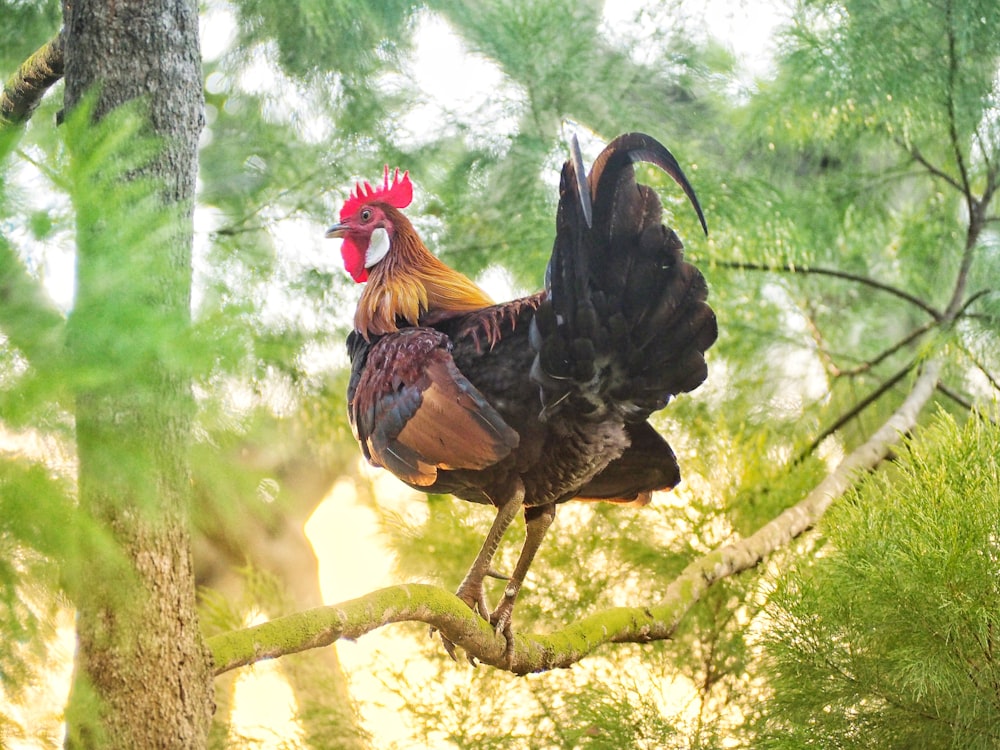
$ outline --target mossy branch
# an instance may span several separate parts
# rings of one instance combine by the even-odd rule
[[[0,96],[0,129],[19,125],[27,122],[49,88],[63,77],[64,67],[64,53],[63,32],[60,32],[31,55],[6,82]]]
[[[790,507],[751,536],[710,553],[692,562],[666,589],[657,605],[605,609],[548,634],[515,634],[512,662],[505,657],[505,640],[455,596],[439,587],[423,584],[408,584],[385,588],[347,602],[303,611],[245,629],[221,634],[208,639],[216,675],[262,660],[332,644],[341,638],[354,639],[392,622],[419,621],[434,627],[480,662],[521,674],[569,666],[609,643],[633,642],[642,643],[670,638],[689,610],[716,581],[751,568],[814,525],[833,502],[847,491],[859,473],[874,469],[898,441],[915,427],[920,413],[933,394],[941,371],[939,363],[931,360],[916,379],[906,400],[870,439],[847,456],[840,465],[795,506]]]
[[[346,602],[299,612],[242,630],[225,633],[209,639],[217,675],[254,662],[329,645],[340,639],[355,639],[386,624],[405,621],[422,622],[434,627],[480,662],[521,674],[571,666],[607,642],[646,642],[669,637],[681,614],[675,605],[667,603],[654,608],[628,607],[607,609],[579,620],[564,628],[549,634],[515,634],[513,661],[509,666],[505,657],[505,640],[455,596],[441,588],[426,584],[404,584],[382,589]]]

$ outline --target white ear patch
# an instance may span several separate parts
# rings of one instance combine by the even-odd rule
[[[370,237],[369,246],[365,255],[365,268],[371,268],[384,258],[388,254],[390,247],[390,241],[387,230],[382,227],[378,227],[372,232]]]

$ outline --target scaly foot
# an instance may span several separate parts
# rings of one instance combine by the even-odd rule
[[[487,603],[482,579],[472,581],[467,577],[456,592],[456,596],[461,600],[472,610],[488,621],[490,620],[488,603]],[[458,661],[455,650],[457,645],[442,633],[440,637],[445,650],[454,661]],[[473,656],[467,654],[467,660],[474,666],[478,666]],[[430,632],[433,637],[436,628],[431,627]]]
[[[513,666],[514,648],[514,639],[511,625],[513,609],[517,594],[517,589],[512,585],[506,588],[502,599],[488,618],[497,635],[502,634],[505,639],[504,664],[507,669],[511,670]]]

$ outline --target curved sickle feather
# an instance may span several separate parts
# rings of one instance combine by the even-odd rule
[[[706,236],[708,232],[707,223],[694,190],[677,161],[670,151],[655,139],[645,134],[634,132],[625,134],[613,139],[595,161],[589,177],[592,202],[596,205],[604,204],[609,206],[613,203],[603,195],[607,191],[616,189],[624,162],[632,164],[643,162],[652,164],[663,170],[682,188],[695,210]],[[606,185],[605,175],[610,175],[615,181],[615,185]]]

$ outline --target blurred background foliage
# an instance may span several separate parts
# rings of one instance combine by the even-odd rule
[[[192,459],[198,565],[207,594],[206,628],[320,604],[320,579],[303,527],[336,481],[346,478],[375,519],[396,580],[427,580],[454,589],[481,540],[490,514],[451,498],[418,499],[363,472],[344,414],[344,343],[357,293],[322,234],[357,179],[376,180],[385,162],[409,170],[418,191],[410,215],[433,251],[504,297],[538,288],[552,242],[558,169],[569,133],[579,132],[588,160],[617,133],[642,129],[668,144],[695,185],[710,225],[707,239],[678,191],[653,170],[641,176],[661,191],[670,221],[707,277],[721,326],[706,386],[671,405],[658,423],[677,451],[686,481],[645,510],[589,505],[564,507],[529,577],[515,627],[546,630],[609,606],[652,602],[690,559],[755,530],[801,498],[839,458],[865,440],[901,402],[925,357],[945,358],[932,437],[919,433],[904,463],[872,479],[821,528],[757,569],[716,585],[667,643],[608,648],[569,671],[523,679],[451,664],[418,626],[393,628],[386,638],[405,643],[407,657],[377,655],[368,667],[384,697],[369,697],[326,650],[322,675],[287,669],[298,703],[301,746],[595,747],[796,747],[820,725],[830,746],[986,746],[999,693],[980,671],[992,657],[997,568],[995,498],[986,480],[967,482],[957,468],[979,465],[996,481],[993,423],[970,415],[977,406],[994,415],[1000,372],[1000,263],[994,190],[1000,161],[1000,6],[985,0],[839,2],[796,0],[768,10],[773,27],[752,23],[767,4],[606,4],[590,0],[507,0],[414,2],[211,0],[202,3],[206,119],[200,156],[191,330],[183,335],[122,309],[116,319],[92,321],[106,347],[82,362],[41,344],[10,297],[0,299],[0,582],[0,667],[7,710],[0,710],[0,739],[33,735],[24,711],[55,633],[57,612],[71,604],[83,550],[105,546],[100,529],[74,511],[72,394],[82,378],[118,377],[148,357],[187,358],[197,410]],[[24,307],[50,321],[73,309],[74,191],[82,167],[70,160],[57,87],[18,138],[5,134],[0,165],[0,281],[22,288],[34,284],[43,303]],[[59,2],[0,0],[0,69],[9,73],[61,25]],[[895,612],[902,619],[965,596],[946,581],[967,563],[980,599],[938,612],[938,624],[862,639]],[[965,676],[925,657],[956,622],[969,620],[975,669]],[[967,516],[984,523],[947,562],[917,568],[899,550],[946,544],[962,535],[947,530]],[[980,705],[969,724],[919,722],[903,744],[891,727],[920,715],[933,690],[939,712]],[[767,64],[752,67],[734,40],[740,34],[770,35]],[[406,728],[403,738],[379,739],[379,704],[394,705]],[[963,273],[962,314],[952,326],[937,325]],[[933,485],[969,502],[937,502],[931,515],[921,488]],[[232,707],[220,699],[218,746],[236,741],[225,727]],[[498,564],[510,567],[519,529],[513,529]],[[100,200],[128,207],[129,197],[106,186]],[[886,581],[921,577],[902,594]]]

